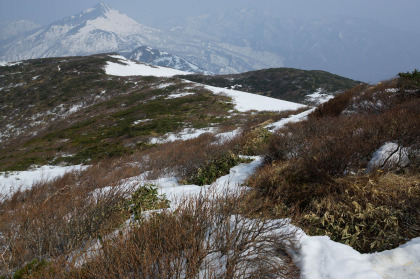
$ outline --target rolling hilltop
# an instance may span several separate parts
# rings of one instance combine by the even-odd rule
[[[220,87],[236,88],[243,91],[250,92],[281,99],[301,103],[314,104],[314,100],[307,96],[316,92],[330,96],[335,95],[351,88],[359,84],[359,82],[323,71],[308,71],[289,68],[276,68],[249,72],[238,74],[212,76],[200,75],[188,75],[184,77],[189,80]]]

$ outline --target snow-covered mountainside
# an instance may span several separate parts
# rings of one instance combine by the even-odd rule
[[[106,5],[101,3],[91,9],[85,10],[83,13],[65,18],[46,26],[39,27],[27,36],[22,36],[1,46],[1,60],[7,61],[34,58],[83,55],[97,53],[121,51],[128,51],[146,42],[146,40],[141,34],[159,33],[159,31],[139,24],[130,18],[114,10],[112,10]]]
[[[176,55],[168,54],[170,53],[165,52],[145,46],[142,46],[128,53],[120,53],[125,57],[129,59],[153,65],[167,67],[183,71],[194,73],[210,74],[209,72],[204,70],[180,57]]]
[[[266,12],[253,9],[242,9],[215,13],[192,17],[182,21],[171,21],[161,27],[180,33],[197,36],[238,46],[247,47],[257,50],[263,49],[284,58],[284,66],[294,68],[323,70],[358,80],[370,82],[390,78],[398,71],[405,71],[416,68],[420,63],[420,56],[416,48],[420,43],[418,34],[405,33],[384,27],[374,21],[358,18],[333,17],[320,20],[312,20],[288,19],[275,17]]]
[[[0,21],[0,41],[4,40],[20,35],[24,33],[32,30],[39,27],[39,25],[33,22],[26,20],[21,20],[17,21],[13,21],[11,22],[4,21]]]
[[[179,56],[202,69],[215,73],[235,73],[255,69],[283,66],[283,57],[264,50],[258,50],[245,46],[238,46],[223,42],[212,41],[206,38],[181,34],[174,32],[158,30],[138,23],[124,14],[112,9],[104,3],[100,3],[93,8],[86,10],[80,14],[68,17],[45,26],[40,27],[25,35],[0,44],[0,61],[14,61],[34,58],[85,55],[112,52],[130,52],[141,46],[147,46]]]

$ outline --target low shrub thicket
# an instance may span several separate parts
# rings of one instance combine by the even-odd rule
[[[420,96],[414,89],[407,90],[399,85],[402,80],[391,80],[372,87],[361,85],[333,99],[316,110],[306,121],[289,125],[272,136],[265,157],[265,164],[249,182],[256,190],[254,194],[261,202],[260,210],[276,215],[282,215],[293,210],[296,216],[295,221],[311,234],[329,235],[333,240],[348,244],[362,252],[370,252],[393,248],[407,240],[420,235],[419,224],[420,185],[419,180],[420,120],[419,116]],[[409,163],[402,165],[395,164],[386,166],[380,165],[370,169],[371,173],[367,175],[366,170],[373,153],[387,142],[397,143],[398,148],[408,150]]]
[[[420,121],[418,109],[420,105],[420,99],[415,99],[392,108],[381,114],[353,115],[334,117],[311,118],[307,121],[291,125],[272,137],[266,159],[268,163],[278,160],[296,160],[300,165],[299,169],[318,174],[341,175],[352,171],[357,172],[366,167],[374,151],[387,142],[394,142],[403,147],[409,148],[414,151],[419,149],[420,136],[418,132]],[[418,165],[414,159],[407,168],[417,169]]]
[[[139,225],[131,228],[130,232],[115,237],[104,243],[96,258],[88,262],[81,268],[75,268],[72,272],[77,272],[87,278],[109,277],[124,278],[128,277],[145,278],[194,278],[198,277],[207,278],[297,278],[298,272],[287,253],[288,249],[294,249],[295,232],[285,230],[281,235],[277,231],[286,228],[288,222],[273,222],[262,219],[247,219],[240,215],[241,198],[237,196],[219,195],[210,194],[197,197],[193,200],[185,200],[180,202],[180,207],[174,211],[164,211],[140,220]]]
[[[132,191],[132,187],[106,187],[102,191],[101,187],[115,185],[123,179],[138,173],[138,168],[134,167],[120,168],[121,161],[104,160],[101,164],[93,166],[82,172],[67,173],[62,177],[49,182],[39,182],[29,190],[15,193],[8,198],[0,202],[0,253],[1,257],[0,266],[1,273],[7,274],[33,260],[57,259],[80,248],[90,240],[101,236],[118,226],[128,217],[127,213],[121,211],[121,204]]]

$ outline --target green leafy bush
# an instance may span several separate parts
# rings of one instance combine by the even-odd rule
[[[164,195],[159,195],[158,189],[155,185],[151,184],[147,184],[140,187],[134,192],[129,200],[124,203],[124,209],[134,215],[134,219],[139,219],[143,211],[158,209],[165,208],[169,207],[169,202]]]
[[[12,279],[22,279],[30,277],[28,276],[35,277],[42,276],[41,272],[48,268],[50,264],[47,260],[43,259],[42,260],[34,259],[21,268],[15,271],[12,277]]]
[[[241,163],[245,162],[249,162],[249,160],[243,159],[239,156],[230,151],[226,153],[218,156],[212,159],[208,162],[204,166],[199,168],[187,179],[187,183],[195,184],[201,186],[205,185],[210,184],[220,177],[229,173],[230,169],[235,166]]]

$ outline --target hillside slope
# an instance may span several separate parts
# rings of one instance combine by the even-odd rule
[[[208,76],[198,75],[189,75],[182,77],[189,80],[220,87],[236,88],[242,90],[263,95],[299,103],[316,104],[317,98],[311,98],[311,94],[317,93],[319,98],[321,94],[332,96],[349,89],[360,83],[356,81],[326,72],[322,71],[310,71],[288,68],[277,68],[273,69],[269,69],[229,75]]]
[[[188,73],[172,69],[137,63],[115,55],[96,55],[87,57],[70,57],[30,60],[10,64],[0,67],[0,115],[2,122],[0,129],[0,139],[2,143],[0,150],[0,169],[24,169],[34,164],[58,163],[60,162],[79,163],[108,156],[119,156],[150,145],[154,138],[185,129],[194,129],[224,126],[234,126],[248,110],[265,110],[276,111],[293,110],[306,107],[302,105],[238,91],[215,88],[207,88],[202,85],[184,81],[174,75]]]

